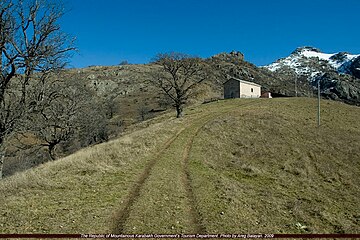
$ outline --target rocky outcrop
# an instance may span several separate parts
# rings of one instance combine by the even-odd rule
[[[229,53],[220,53],[213,56],[211,58],[214,60],[222,61],[230,63],[238,63],[242,61],[244,61],[244,56],[241,52],[237,51],[232,51]]]
[[[348,103],[359,105],[360,101],[360,82],[353,77],[349,76],[342,76],[338,74],[334,73],[326,73],[318,76],[312,83],[316,89],[317,85],[317,82],[320,81],[320,87],[322,96],[335,100],[341,100]]]
[[[211,65],[211,76],[213,76],[214,85],[213,85],[217,92],[221,97],[223,90],[223,84],[229,77],[233,77],[260,84],[262,87],[262,91],[270,91],[276,95],[273,96],[291,96],[294,91],[293,85],[280,78],[275,74],[263,68],[260,68],[249,62],[245,61],[242,53],[234,51],[228,53],[221,53],[213,56],[205,60]]]
[[[360,104],[360,55],[355,55],[345,52],[341,52],[333,54],[322,53],[319,49],[311,47],[301,47],[292,52],[290,56],[281,59],[269,65],[264,67],[274,73],[280,78],[290,83],[296,81],[299,87],[299,82],[302,82],[303,86],[307,85],[311,88],[311,92],[316,92],[317,88],[316,85],[319,80],[321,84],[321,91],[323,96],[336,100],[339,100],[354,104]],[[302,95],[307,92],[309,88],[298,88],[298,95]]]
[[[336,54],[334,54],[334,55],[330,57],[330,59],[337,62],[341,62],[346,61],[347,55],[349,55],[349,53],[347,52],[340,52]]]
[[[359,79],[360,82],[360,56],[358,57],[352,61],[352,64],[350,66],[350,71],[352,75]]]
[[[314,52],[321,53],[321,50],[317,48],[309,46],[305,46],[303,47],[299,47],[294,50],[291,54],[299,54],[305,50]]]

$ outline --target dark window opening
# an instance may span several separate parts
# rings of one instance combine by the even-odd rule
[[[251,92],[254,92],[253,89],[254,88],[251,88]]]

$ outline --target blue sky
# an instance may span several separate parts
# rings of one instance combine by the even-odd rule
[[[258,65],[269,64],[277,59],[288,55],[299,46],[314,46],[328,53],[343,51],[360,54],[360,29],[359,24],[360,0],[303,0],[299,1],[279,0],[67,0],[66,5],[68,11],[61,20],[62,30],[77,38],[76,45],[79,51],[71,60],[71,67],[84,67],[92,65],[116,65],[125,60],[131,63],[147,63],[158,53],[175,51],[203,57],[208,57],[221,52],[229,52],[234,49],[245,54],[245,60]]]

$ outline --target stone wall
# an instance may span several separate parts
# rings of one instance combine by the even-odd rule
[[[235,98],[240,98],[240,82],[236,80],[230,79],[232,80],[228,80],[225,84],[224,82],[224,99]]]

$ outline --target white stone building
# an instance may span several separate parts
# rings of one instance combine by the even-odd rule
[[[224,99],[235,98],[259,98],[261,95],[261,85],[251,82],[234,78],[233,77],[224,83]]]

